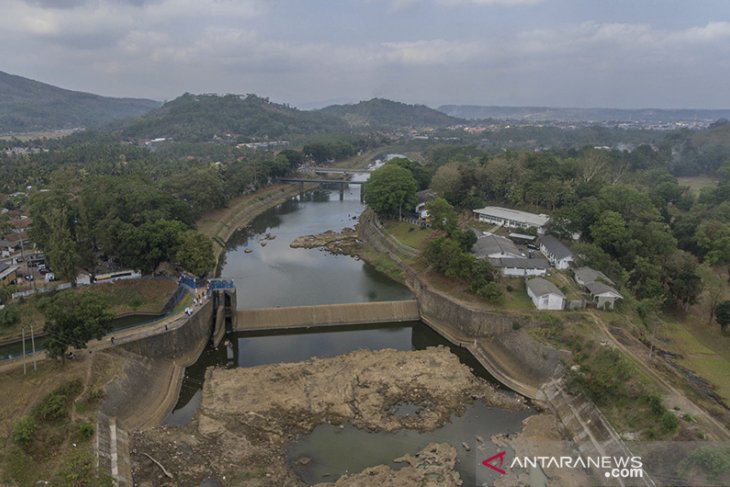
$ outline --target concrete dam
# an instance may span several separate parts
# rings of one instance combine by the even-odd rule
[[[234,331],[248,331],[301,328],[325,326],[360,325],[364,324],[393,322],[416,321],[420,320],[418,301],[414,300],[382,301],[357,303],[302,306],[255,308],[238,310],[234,322]]]

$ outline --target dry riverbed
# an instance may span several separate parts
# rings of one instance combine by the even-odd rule
[[[461,414],[472,400],[482,400],[489,406],[518,409],[525,408],[524,401],[512,394],[502,392],[477,377],[446,348],[440,347],[407,352],[391,350],[372,351],[360,350],[336,357],[237,369],[209,369],[204,387],[202,405],[194,420],[185,427],[161,427],[133,434],[132,459],[136,486],[199,486],[208,478],[223,486],[299,486],[303,484],[288,465],[285,450],[288,443],[322,423],[341,424],[348,423],[374,431],[393,431],[403,428],[425,431],[441,427],[453,414]],[[384,466],[375,467],[328,485],[377,485],[388,486],[457,485],[458,475],[454,470],[455,454],[453,447],[445,444],[431,444],[423,450],[403,458],[404,468],[396,471]],[[419,413],[412,415],[396,415],[397,407],[403,403],[420,405]],[[171,474],[172,478],[165,476],[161,468],[144,454],[150,455]]]

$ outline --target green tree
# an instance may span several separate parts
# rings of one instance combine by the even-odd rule
[[[76,246],[69,227],[68,217],[64,209],[53,210],[49,218],[51,237],[45,247],[51,268],[61,277],[69,281],[75,286],[76,280]]]
[[[724,333],[730,322],[730,299],[725,301],[721,302],[715,307],[715,318]]]
[[[623,254],[630,236],[629,232],[623,217],[618,213],[614,211],[605,211],[599,217],[597,222],[590,226],[590,231],[593,242],[607,252],[615,257]]]
[[[400,157],[389,160],[387,164],[395,164],[405,169],[409,170],[416,181],[418,185],[418,190],[422,190],[427,189],[431,180],[431,175],[420,163],[401,157]]]
[[[179,244],[175,257],[176,261],[186,270],[194,275],[201,276],[212,270],[215,264],[213,253],[212,243],[210,239],[196,230],[188,230],[181,235]]]
[[[46,352],[50,357],[59,357],[65,360],[65,355],[70,346],[77,349],[84,348],[89,340],[102,338],[111,328],[111,320],[113,316],[99,297],[89,292],[80,293],[67,291],[48,299],[41,307],[46,319],[44,331],[48,338],[45,346]]]
[[[438,197],[426,203],[426,208],[431,220],[431,226],[436,229],[445,231],[450,235],[454,232],[458,224],[456,211],[452,205],[447,202],[444,198]]]
[[[458,204],[461,200],[462,178],[459,169],[459,163],[452,162],[438,168],[431,181],[431,189],[441,195],[450,203],[454,205]]]
[[[363,186],[364,198],[368,205],[379,215],[395,215],[402,216],[403,210],[414,210],[417,200],[416,192],[417,184],[410,171],[394,164],[386,164],[371,173],[370,178]]]
[[[664,284],[667,290],[667,295],[670,299],[670,303],[681,304],[686,310],[691,304],[695,304],[702,290],[702,281],[697,272],[698,265],[696,259],[690,254],[681,250],[677,250],[665,260],[663,268],[664,274]]]

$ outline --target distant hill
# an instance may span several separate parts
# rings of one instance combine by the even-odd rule
[[[531,107],[485,106],[467,105],[444,105],[437,109],[442,112],[451,116],[472,120],[479,119],[490,119],[533,121],[584,122],[671,122],[712,121],[722,118],[730,118],[730,110],[684,109],[620,109],[598,108],[565,108]]]
[[[364,101],[356,104],[335,105],[324,108],[320,112],[339,117],[347,122],[352,128],[369,128],[378,129],[444,127],[463,122],[463,121],[422,105],[411,105],[379,98],[375,98],[368,101]]]
[[[0,133],[15,133],[97,126],[117,119],[138,116],[158,107],[161,103],[151,100],[127,98],[112,98],[81,92],[68,90],[0,71]]]
[[[285,105],[273,103],[267,99],[252,95],[227,95],[221,96],[212,94],[196,95],[187,93],[140,117],[121,126],[121,134],[126,137],[145,138],[169,137],[179,140],[200,141],[209,140],[215,137],[232,136],[258,138],[275,138],[347,130],[346,125],[340,120],[330,115],[317,112],[303,111]]]

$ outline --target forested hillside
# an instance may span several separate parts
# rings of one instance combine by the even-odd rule
[[[11,133],[76,128],[96,126],[118,119],[139,116],[159,106],[159,102],[151,100],[128,98],[113,98],[87,93],[63,89],[22,77],[0,72],[0,133]]]
[[[252,139],[271,139],[342,131],[346,130],[346,125],[336,118],[322,113],[297,110],[286,105],[272,103],[267,99],[252,95],[195,95],[186,93],[144,116],[140,119],[124,125],[119,130],[124,137],[133,138],[158,138],[162,137],[190,141],[206,141],[216,138],[230,138],[242,142],[246,142]]]
[[[412,105],[379,98],[375,98],[370,100],[350,105],[335,105],[322,109],[321,112],[338,117],[346,121],[350,126],[355,127],[376,129],[413,128],[439,128],[464,122],[423,105]]]

